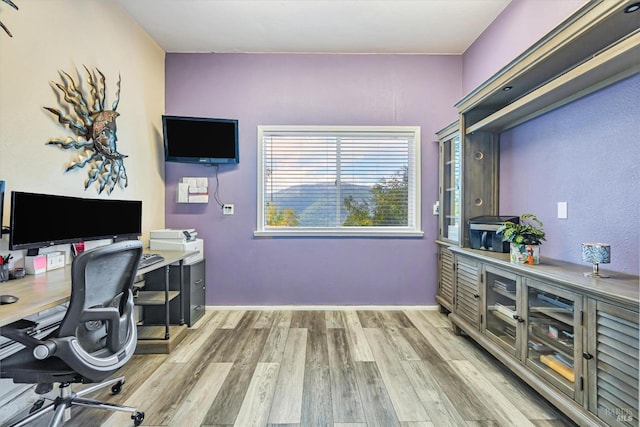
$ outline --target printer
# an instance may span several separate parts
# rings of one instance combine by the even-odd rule
[[[190,265],[195,264],[204,258],[204,249],[203,240],[198,238],[195,229],[163,229],[159,230],[152,230],[150,233],[150,250],[189,251],[197,251],[199,252],[184,259],[184,265]]]
[[[509,243],[502,240],[502,235],[495,232],[506,222],[519,223],[519,216],[479,216],[468,220],[468,224],[470,244],[471,249],[478,249],[496,252],[509,253]]]

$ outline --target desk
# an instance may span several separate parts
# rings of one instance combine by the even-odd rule
[[[27,275],[22,279],[11,280],[0,284],[0,294],[10,294],[19,298],[18,302],[0,306],[0,327],[4,326],[18,320],[64,303],[69,300],[71,292],[71,266],[69,265],[64,268],[54,270],[38,275]],[[163,256],[164,260],[138,270],[138,274],[142,275],[157,269],[176,263],[180,263],[186,258],[196,253],[198,251],[152,251]]]

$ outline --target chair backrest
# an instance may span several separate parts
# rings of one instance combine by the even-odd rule
[[[132,289],[142,252],[142,241],[123,241],[83,252],[74,259],[72,266],[72,290],[68,310],[56,334],[57,338],[74,337],[73,341],[81,347],[80,351],[88,360],[92,360],[90,354],[99,357],[117,354],[136,337],[133,304]]]

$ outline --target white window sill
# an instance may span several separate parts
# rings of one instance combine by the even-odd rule
[[[384,230],[358,227],[357,228],[339,229],[317,229],[289,228],[262,230],[254,231],[254,237],[396,237],[409,238],[424,237],[424,232],[420,230],[414,230],[394,228],[382,229]]]

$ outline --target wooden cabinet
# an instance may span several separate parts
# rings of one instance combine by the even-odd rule
[[[638,389],[639,380],[638,376],[639,356],[638,312],[599,300],[589,299],[587,311],[587,350],[583,356],[586,362],[589,381],[589,410],[596,414],[611,426],[639,426],[638,405],[639,398]]]
[[[594,0],[588,2],[554,30],[457,103],[460,120],[437,133],[440,146],[440,213],[437,245],[439,254],[437,302],[451,312],[449,316],[456,331],[463,331],[485,348],[578,424],[588,426],[638,426],[638,288],[638,277],[619,274],[610,279],[584,278],[585,267],[548,259],[535,266],[520,266],[508,263],[508,255],[470,250],[467,220],[477,216],[499,215],[499,145],[500,133],[600,89],[640,72],[640,33],[638,29],[638,13],[624,13],[636,0],[607,1]],[[449,227],[458,224],[457,239]]]
[[[449,249],[447,244],[440,243],[438,246],[438,287],[436,297],[437,302],[438,302],[443,310],[444,311],[452,312],[454,300],[454,270],[455,268],[453,255]]]
[[[485,285],[485,304],[483,304],[484,319],[483,330],[486,336],[507,352],[519,359],[521,355],[521,343],[524,332],[522,325],[525,317],[521,301],[521,293],[520,278],[511,272],[486,265],[483,269],[483,281]]]
[[[639,294],[640,281],[638,277],[619,273],[608,279],[593,279],[584,275],[585,267],[555,260],[543,259],[541,264],[534,266],[511,264],[508,255],[452,246],[447,249],[453,253],[455,266],[455,304],[449,317],[457,331],[462,331],[475,340],[578,424],[586,426],[638,426],[639,331]]]
[[[543,281],[527,278],[525,294],[526,302],[526,336],[527,342],[525,363],[531,370],[578,403],[583,403],[584,380],[582,374],[582,321],[584,315],[582,305],[582,295],[549,285]]]
[[[480,303],[481,299],[480,290],[480,267],[477,261],[469,258],[457,255],[455,259],[455,299],[454,312],[475,328],[479,330],[480,322]]]

